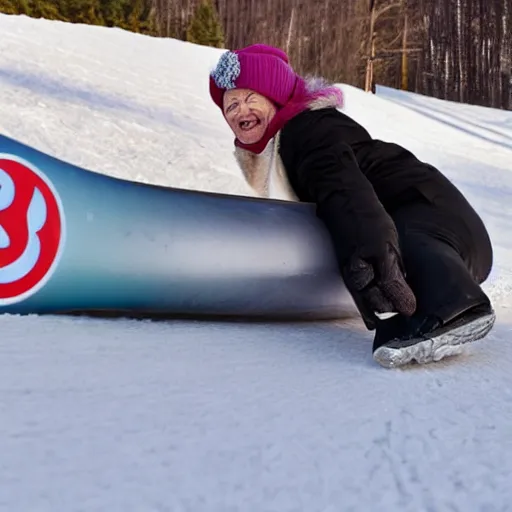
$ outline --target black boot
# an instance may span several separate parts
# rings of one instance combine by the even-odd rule
[[[414,324],[415,319],[408,319],[398,316],[383,322],[377,328],[373,348],[373,358],[381,365],[388,368],[395,368],[414,362],[422,364],[441,360],[446,357],[456,355],[460,353],[464,344],[485,337],[493,327],[495,320],[495,314],[490,304],[486,302],[469,308],[445,323],[439,317],[429,316],[416,326]]]
[[[394,217],[399,232],[407,279],[417,299],[417,311],[409,318],[398,316],[380,323],[376,328],[373,350],[374,360],[386,367],[397,367],[411,362],[426,363],[459,353],[464,344],[484,337],[494,325],[495,314],[488,298],[479,284],[489,273],[492,253],[488,240],[471,211],[466,211],[460,226],[454,224],[457,217],[447,215],[432,206],[422,204],[405,209]]]

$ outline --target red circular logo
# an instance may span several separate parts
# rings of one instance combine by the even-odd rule
[[[62,205],[55,188],[45,175],[32,165],[15,156],[0,154],[0,306],[22,301],[40,289],[53,274],[61,254],[64,240],[64,219]]]

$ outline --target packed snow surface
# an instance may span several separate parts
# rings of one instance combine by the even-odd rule
[[[495,267],[485,286],[497,309],[498,320],[490,337],[468,348],[463,356],[434,365],[390,371],[377,366],[371,358],[371,336],[359,322],[281,324],[48,317],[3,315],[0,324],[0,510],[12,512],[251,511],[257,512],[422,511],[503,511],[512,509],[512,297],[512,112],[458,104],[379,87],[375,96],[343,84],[347,111],[377,137],[401,143],[440,169],[460,187],[488,225],[495,248]],[[0,132],[73,164],[114,176],[185,188],[250,195],[233,158],[232,134],[208,96],[208,74],[222,51],[171,40],[151,38],[119,30],[0,15]]]

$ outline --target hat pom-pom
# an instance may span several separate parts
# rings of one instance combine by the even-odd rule
[[[231,89],[236,88],[235,81],[239,76],[241,71],[240,62],[237,55],[233,52],[227,50],[220,58],[216,68],[211,74],[217,86],[222,89]]]

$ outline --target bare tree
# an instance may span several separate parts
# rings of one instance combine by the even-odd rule
[[[215,0],[214,4],[222,23],[227,48],[238,48],[257,41],[278,46],[286,50],[295,69],[302,74],[314,74],[371,90],[377,83],[442,98],[512,110],[512,0]],[[185,38],[188,22],[200,0],[144,0],[151,3],[158,34],[165,37]]]

